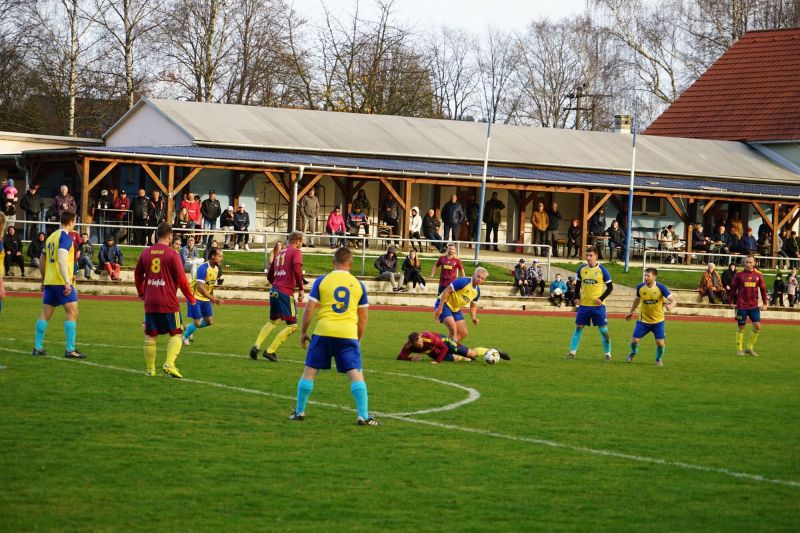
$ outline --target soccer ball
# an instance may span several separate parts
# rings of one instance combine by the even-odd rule
[[[562,289],[558,288],[556,288],[555,290],[554,288],[553,294],[556,296],[561,296],[563,293]]]
[[[484,356],[484,362],[487,364],[496,364],[500,359],[499,352],[495,349],[488,349]]]

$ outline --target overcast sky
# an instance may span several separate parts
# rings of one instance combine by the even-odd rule
[[[489,26],[505,30],[521,30],[531,21],[547,17],[554,20],[584,12],[588,0],[395,0],[395,9],[398,19],[423,27],[443,25],[460,28],[476,33],[482,33]],[[321,22],[324,16],[320,0],[294,0],[294,9],[314,22]],[[339,8],[350,13],[356,0],[325,0],[325,3],[334,14]],[[371,0],[361,0],[361,9],[368,12],[375,3]]]

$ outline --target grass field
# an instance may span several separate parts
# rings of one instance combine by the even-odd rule
[[[63,312],[58,312],[48,331],[47,359],[29,356],[39,301],[31,298],[8,297],[0,321],[0,442],[1,530],[384,530],[460,530],[797,531],[800,526],[800,392],[800,360],[796,349],[797,325],[766,325],[759,343],[760,359],[735,357],[732,323],[670,321],[664,368],[653,366],[653,339],[646,339],[634,364],[623,363],[633,323],[611,320],[614,361],[603,363],[598,334],[588,331],[575,361],[564,360],[572,319],[526,315],[483,314],[466,343],[507,348],[513,360],[496,365],[404,363],[393,360],[408,331],[436,327],[429,313],[372,310],[363,349],[371,406],[383,425],[376,428],[357,427],[346,377],[327,371],[319,378],[304,423],[288,422],[303,357],[295,335],[280,352],[281,362],[252,361],[245,355],[265,316],[262,306],[224,306],[216,309],[218,324],[199,333],[177,361],[187,380],[144,377],[141,350],[141,305],[135,302],[82,300],[78,346],[91,357],[85,363],[63,360]],[[164,339],[159,343],[159,362],[164,358]]]

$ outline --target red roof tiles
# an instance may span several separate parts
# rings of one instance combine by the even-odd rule
[[[747,33],[728,50],[666,110],[643,133],[650,135],[741,141],[800,140],[800,28],[782,30],[754,31]]]

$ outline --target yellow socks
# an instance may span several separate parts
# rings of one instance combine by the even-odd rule
[[[739,351],[743,351],[744,333],[743,331],[739,330],[737,330],[736,337],[736,342],[737,350]]]
[[[748,349],[753,349],[757,341],[759,336],[759,332],[753,331],[749,337],[748,342]]]
[[[267,352],[271,353],[275,353],[278,349],[288,337],[295,333],[298,328],[297,324],[287,326],[277,334],[275,338],[269,347],[268,346]]]
[[[175,362],[180,352],[182,344],[181,335],[175,335],[170,337],[167,346],[167,351],[166,364],[171,366],[175,366]]]
[[[156,350],[157,348],[155,339],[145,339],[144,344],[144,357],[147,370],[151,372],[155,371]]]
[[[272,331],[280,321],[278,320],[274,320],[266,323],[261,329],[256,339],[255,346],[260,350],[265,341]]]
[[[477,356],[479,357],[483,357],[489,349],[487,348],[479,347],[474,348],[474,352],[475,351]]]

